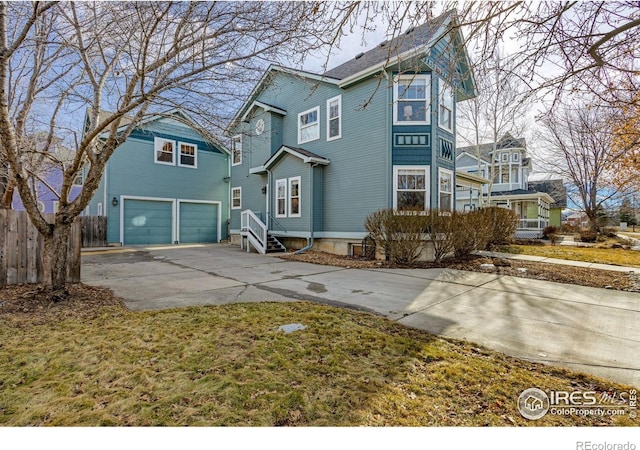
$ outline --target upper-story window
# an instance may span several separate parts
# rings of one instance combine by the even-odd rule
[[[242,164],[242,139],[241,135],[237,135],[232,138],[231,144],[232,150],[231,148],[232,154],[232,165],[237,165]]]
[[[408,75],[399,75],[394,78],[394,124],[430,124],[430,91],[431,77],[427,74],[412,74]]]
[[[180,142],[179,145],[179,159],[178,164],[179,166],[197,168],[197,144],[184,143]]]
[[[319,106],[298,114],[298,144],[304,143],[319,139],[320,134],[319,113]]]
[[[341,132],[342,128],[341,121],[341,95],[340,95],[327,100],[327,141],[341,138]]]
[[[154,138],[154,161],[159,164],[175,165],[175,156],[174,158],[175,150],[175,141],[159,138]]]
[[[442,80],[440,80],[439,85],[439,127],[448,131],[453,132],[453,107],[454,101],[452,89]]]
[[[512,161],[517,162],[519,162],[520,158],[520,157],[519,153],[513,153],[512,156]]]
[[[506,153],[501,153],[501,162],[508,162],[509,160],[509,153],[505,152]]]

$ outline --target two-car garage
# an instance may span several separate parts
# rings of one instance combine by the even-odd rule
[[[120,227],[120,235],[124,245],[139,245],[185,243],[193,243],[200,242],[204,243],[219,242],[221,238],[221,202],[177,199],[121,196]]]

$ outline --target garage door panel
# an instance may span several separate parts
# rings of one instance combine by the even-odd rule
[[[160,244],[170,244],[172,240],[172,203],[163,201],[135,200],[124,200],[124,245],[131,245]]]
[[[179,239],[180,243],[217,242],[218,230],[217,231],[218,215],[218,204],[212,204],[180,202],[180,208],[179,231]]]

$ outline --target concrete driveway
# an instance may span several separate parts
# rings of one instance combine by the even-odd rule
[[[471,341],[516,357],[558,365],[593,374],[635,386],[640,386],[640,294],[592,288],[489,274],[441,269],[350,269],[281,260],[276,256],[248,254],[237,247],[224,244],[118,249],[84,254],[82,258],[82,279],[86,284],[107,286],[124,299],[131,310],[155,309],[196,305],[215,305],[238,302],[307,300],[377,313],[406,325],[449,337]]]

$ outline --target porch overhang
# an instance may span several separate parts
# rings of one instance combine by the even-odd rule
[[[261,167],[266,171],[271,169],[280,159],[287,154],[294,156],[300,159],[305,163],[325,166],[329,164],[329,160],[304,149],[295,147],[290,147],[282,145]]]

